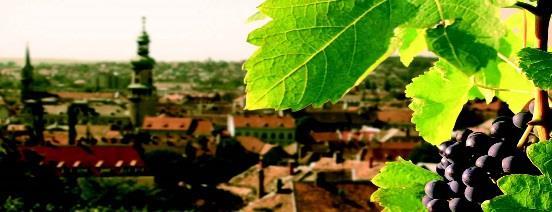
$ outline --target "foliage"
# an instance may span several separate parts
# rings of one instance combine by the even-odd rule
[[[522,76],[514,61],[521,39],[518,32],[512,32],[510,25],[502,23],[499,18],[500,6],[510,5],[512,1],[470,0],[441,0],[437,1],[419,0],[392,1],[388,0],[354,0],[332,1],[313,0],[301,2],[286,0],[267,0],[259,8],[259,12],[272,19],[267,24],[251,33],[247,41],[260,47],[244,64],[246,71],[247,109],[271,108],[299,110],[311,104],[320,105],[328,101],[336,101],[354,86],[362,82],[381,63],[392,53],[397,50],[404,64],[409,64],[415,55],[427,49],[440,57],[439,62],[410,86],[407,96],[412,97],[414,103],[409,106],[415,111],[413,120],[424,139],[435,145],[446,140],[462,107],[468,100],[476,98],[485,99],[489,102],[496,96],[509,103],[515,112],[520,110],[529,99],[533,86],[529,80],[516,80]],[[389,88],[391,76],[383,83]],[[431,130],[429,126],[440,126]],[[439,82],[434,85],[423,84]],[[431,95],[426,89],[432,90]]]
[[[410,161],[399,159],[399,161],[393,162],[388,162],[386,165],[372,181],[379,189],[371,195],[371,201],[379,202],[385,209],[385,211],[425,211],[426,209],[422,204],[421,199],[424,194],[423,189],[426,183],[433,180],[441,179],[440,176],[430,171],[412,164]]]
[[[520,60],[520,65],[526,74],[535,84],[537,86],[543,89],[552,89],[552,54],[538,49],[532,48],[524,48],[519,52]]]
[[[543,175],[537,176],[522,174],[517,174],[505,176],[498,180],[498,184],[504,195],[496,197],[489,201],[486,201],[482,206],[485,211],[548,211],[552,210],[552,164],[549,162],[552,161],[552,144],[549,140],[548,142],[539,142],[528,147],[527,153],[533,164],[539,168]]]

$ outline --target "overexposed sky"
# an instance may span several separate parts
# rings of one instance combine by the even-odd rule
[[[136,54],[136,39],[141,30],[141,16],[147,16],[147,29],[152,40],[151,47],[151,55],[158,60],[169,61],[203,60],[209,58],[227,60],[245,60],[256,48],[245,41],[248,33],[261,24],[246,24],[247,18],[256,12],[256,8],[263,0],[0,0],[0,58],[19,58],[23,56],[26,41],[30,44],[32,57],[37,58],[91,60],[128,60]]]

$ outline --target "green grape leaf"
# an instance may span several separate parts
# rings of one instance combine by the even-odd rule
[[[386,163],[385,167],[381,169],[379,174],[374,177],[372,181],[379,189],[370,196],[371,202],[377,202],[386,209],[383,211],[427,211],[420,200],[424,194],[424,187],[427,182],[441,179],[440,176],[430,171],[415,165],[411,162],[400,159],[398,161]]]
[[[531,79],[536,86],[543,89],[552,89],[552,54],[547,52],[542,51],[538,49],[532,48],[523,48],[518,54],[520,58],[520,66],[526,74],[529,79]]]
[[[347,0],[337,1],[317,0],[303,1],[281,0],[267,0],[258,9],[273,20],[251,33],[247,41],[260,47],[243,66],[248,71],[245,78],[247,95],[246,109],[272,108],[277,109],[301,109],[312,103],[319,105],[329,100],[337,101],[353,86],[359,83],[380,63],[392,53],[392,40],[395,28],[407,21],[414,13],[416,8],[407,1],[375,0]]]
[[[465,103],[470,99],[473,83],[467,76],[450,64],[442,60],[436,63],[429,71],[413,79],[413,82],[406,87],[406,96],[412,98],[412,103],[408,106],[414,111],[412,121],[416,124],[416,128],[426,141],[436,145],[450,138],[456,119]]]
[[[261,12],[259,11],[256,12],[256,13],[252,15],[247,19],[246,23],[252,23],[257,21],[261,21],[269,18],[267,17],[269,16],[267,16]]]
[[[523,110],[525,106],[533,97],[533,93],[535,88],[533,84],[524,74],[520,72],[510,65],[505,63],[500,63],[498,66],[500,81],[497,87],[503,89],[497,92],[497,97],[507,103],[509,107],[512,112],[517,113]]]
[[[423,30],[412,28],[406,28],[402,30],[402,42],[399,51],[400,60],[405,66],[409,66],[413,60],[415,56],[419,55],[423,51],[427,50],[427,45],[425,41],[425,31]]]
[[[537,176],[522,174],[515,174],[502,177],[498,181],[498,185],[504,194],[487,201],[482,204],[484,211],[490,211],[494,212],[505,211],[552,211],[552,142],[546,141],[528,146],[527,153],[533,164],[539,168],[544,175]]]
[[[495,60],[496,56],[496,50],[499,46],[500,38],[506,33],[506,29],[501,23],[499,17],[499,11],[500,7],[487,0],[436,0],[432,1],[422,0],[414,0],[419,7],[418,13],[405,25],[409,27],[428,29],[426,38],[429,50],[448,61],[448,62],[467,74],[472,74],[486,67],[489,61]],[[434,27],[436,23],[441,23],[436,27]]]

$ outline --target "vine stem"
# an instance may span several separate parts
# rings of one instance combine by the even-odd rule
[[[541,141],[546,141],[550,139],[550,110],[548,100],[548,91],[538,88],[537,87],[535,94],[535,99],[533,119],[529,124],[534,125],[535,130],[537,135]],[[535,14],[535,32],[538,42],[538,48],[543,51],[547,51],[548,45],[548,30],[550,22],[550,18],[552,13],[552,4],[550,0],[538,0],[537,2],[536,11],[527,10]]]

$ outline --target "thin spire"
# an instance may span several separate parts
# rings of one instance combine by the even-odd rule
[[[142,16],[142,28],[143,32],[146,32],[146,17],[144,16]]]
[[[31,65],[30,54],[29,46],[28,41],[26,45],[25,60],[25,66],[29,66]]]

